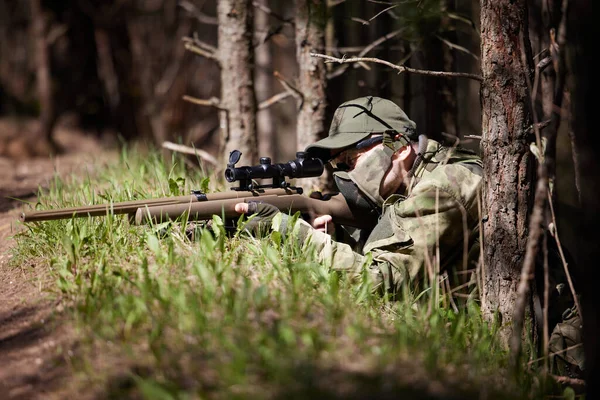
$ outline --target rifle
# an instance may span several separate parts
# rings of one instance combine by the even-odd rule
[[[128,214],[130,222],[138,225],[152,222],[156,223],[183,218],[189,221],[211,219],[215,214],[228,218],[239,218],[240,214],[233,209],[236,203],[253,201],[272,204],[285,213],[294,213],[298,211],[306,217],[312,217],[320,215],[331,215],[334,223],[362,228],[372,227],[375,221],[348,204],[342,194],[326,195],[318,199],[303,195],[303,189],[291,185],[285,178],[303,178],[320,176],[324,170],[323,160],[316,158],[309,158],[307,152],[297,152],[295,160],[279,164],[272,164],[269,157],[261,157],[259,165],[235,167],[241,156],[241,152],[235,150],[230,153],[229,161],[224,175],[228,182],[239,182],[238,186],[228,192],[206,193],[194,190],[190,195],[120,202],[43,211],[22,212],[19,219],[23,222],[32,222],[83,217],[105,216],[110,213],[115,214]],[[255,179],[273,179],[270,184],[257,184]]]

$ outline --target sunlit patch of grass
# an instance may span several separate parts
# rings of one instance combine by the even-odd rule
[[[198,240],[189,241],[182,223],[171,223],[154,226],[131,226],[124,215],[100,217],[32,223],[17,237],[16,264],[32,258],[41,260],[55,278],[54,293],[64,299],[80,331],[83,349],[79,363],[85,373],[84,384],[91,382],[111,397],[174,398],[305,398],[310,395],[325,398],[401,397],[403,392],[412,398],[459,397],[520,398],[532,392],[528,374],[518,383],[507,378],[505,353],[497,346],[492,332],[481,319],[476,302],[457,313],[436,303],[432,309],[430,292],[410,294],[393,303],[372,293],[367,285],[357,284],[319,264],[313,251],[275,233],[257,240],[237,231],[231,238],[218,215],[212,220],[212,229],[201,229]],[[209,190],[223,189],[223,180],[186,169],[176,155],[167,165],[156,152],[140,154],[123,150],[119,163],[105,167],[96,176],[57,178],[48,191],[40,192],[38,208],[44,209],[177,195],[196,189]],[[122,368],[99,368],[98,352]]]

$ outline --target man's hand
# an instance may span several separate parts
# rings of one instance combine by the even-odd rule
[[[308,221],[315,230],[332,235],[334,234],[335,228],[334,224],[332,221],[332,216],[328,215],[322,215],[313,218],[312,221]],[[323,200],[327,200],[332,197],[329,193],[324,195],[321,191],[314,191],[310,193],[309,197],[315,199]]]
[[[333,236],[335,229],[334,223],[332,221],[332,215],[323,215],[315,218],[312,222],[312,227],[316,230]]]
[[[249,204],[247,203],[237,203],[234,207],[235,211],[241,214],[248,214],[249,212]]]
[[[276,207],[267,203],[261,203],[252,201],[247,203],[237,203],[234,207],[235,211],[241,214],[245,214],[251,217],[244,225],[244,230],[246,230],[252,234],[257,235],[263,235],[269,232],[272,228],[273,218],[281,211]],[[288,215],[282,215],[284,221]],[[285,223],[282,220],[282,225]]]

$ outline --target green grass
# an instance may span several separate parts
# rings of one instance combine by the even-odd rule
[[[131,226],[124,215],[33,223],[18,236],[13,262],[22,265],[33,260],[50,270],[56,282],[52,292],[61,298],[78,330],[79,350],[73,362],[80,387],[93,388],[104,398],[183,399],[420,398],[521,398],[537,396],[535,371],[524,373],[517,381],[509,377],[506,367],[507,355],[494,341],[493,331],[481,320],[477,304],[473,302],[457,313],[433,302],[429,291],[419,294],[406,294],[404,298],[393,303],[372,294],[367,285],[352,283],[318,263],[315,253],[275,234],[262,239],[249,238],[238,233],[229,239],[218,216],[213,221],[214,233],[205,229],[197,240],[191,242],[184,233],[185,224],[172,223],[155,226]],[[192,189],[227,190],[221,178],[204,176],[202,170],[188,170],[176,155],[166,164],[156,152],[140,154],[123,151],[118,163],[103,168],[94,176],[55,179],[49,190],[40,192],[38,208],[45,209],[184,194]]]

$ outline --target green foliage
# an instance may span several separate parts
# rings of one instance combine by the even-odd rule
[[[28,225],[24,233],[17,235],[18,244],[13,259],[20,264],[33,259],[50,269],[56,281],[54,292],[72,305],[70,314],[80,328],[82,346],[96,350],[82,353],[80,364],[86,373],[82,386],[101,380],[111,398],[177,399],[198,398],[262,398],[293,397],[344,398],[349,391],[359,398],[405,393],[430,398],[430,382],[437,382],[451,397],[478,398],[482,392],[494,398],[523,398],[532,392],[528,378],[516,383],[507,378],[505,353],[498,346],[491,331],[481,319],[477,304],[472,302],[457,313],[432,300],[431,290],[418,294],[407,293],[400,301],[392,302],[372,293],[368,285],[354,282],[319,263],[313,251],[302,249],[292,238],[284,239],[276,232],[260,240],[238,232],[229,236],[220,217],[214,216],[211,229],[201,227],[196,241],[187,238],[183,224],[171,223],[154,226],[130,226],[125,217],[110,214],[106,217],[42,222]],[[124,149],[119,163],[104,167],[95,177],[56,179],[48,192],[40,192],[38,209],[182,194],[196,187],[208,191],[211,180],[195,171],[187,171],[176,157],[169,168],[155,152],[142,155]],[[117,359],[121,369],[96,369],[94,353]],[[129,384],[113,384],[124,377]]]

